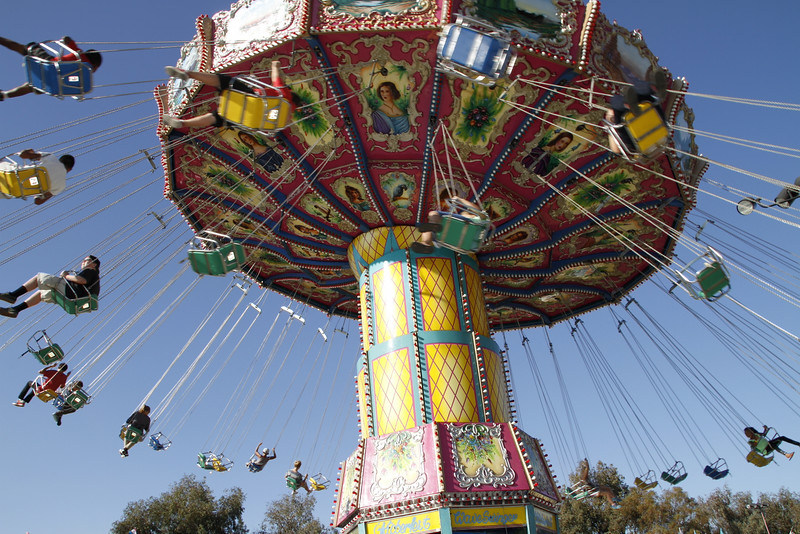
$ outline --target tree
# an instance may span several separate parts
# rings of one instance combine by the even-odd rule
[[[194,475],[186,475],[170,487],[169,491],[163,493],[157,498],[153,497],[129,503],[124,510],[122,519],[112,524],[111,534],[126,534],[135,528],[138,534],[247,534],[248,530],[242,521],[244,494],[240,488],[233,488],[216,500],[205,481],[198,481]]]
[[[312,515],[316,501],[313,495],[300,496],[286,495],[269,503],[259,534],[324,534],[333,533],[333,530],[325,526]]]

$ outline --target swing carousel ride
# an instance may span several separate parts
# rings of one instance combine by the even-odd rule
[[[220,275],[236,268],[262,285],[331,314],[360,319],[363,350],[357,376],[362,441],[344,465],[334,523],[348,532],[363,522],[369,530],[425,523],[430,531],[449,532],[488,514],[493,525],[555,530],[559,493],[538,442],[513,424],[507,360],[489,332],[551,325],[621,300],[633,288],[671,262],[670,256],[706,165],[698,159],[691,128],[692,114],[682,100],[687,83],[663,70],[638,34],[617,26],[599,12],[599,3],[559,0],[523,12],[511,2],[381,2],[380,8],[366,8],[359,2],[251,2],[197,21],[197,37],[183,49],[179,69],[244,76],[270,85],[270,64],[280,61],[283,81],[302,100],[280,128],[251,125],[221,108],[218,112],[239,128],[200,130],[160,125],[167,194],[202,241],[190,255],[218,260],[198,260],[201,273]],[[681,133],[650,152],[616,157],[609,149],[604,119],[610,98],[637,80],[651,80],[657,71],[666,73],[670,90],[660,106]],[[410,250],[431,210],[443,210],[444,219],[464,218],[446,211],[452,197],[471,199],[492,223],[472,247],[455,246],[442,236],[430,255]],[[198,82],[175,80],[157,90],[161,112],[183,119],[209,112],[216,104],[216,89]]]
[[[797,150],[695,129],[688,82],[661,64],[640,35],[605,17],[597,0],[380,0],[239,0],[226,11],[196,19],[194,39],[182,45],[177,69],[238,77],[242,84],[220,92],[209,83],[175,77],[155,88],[158,145],[101,165],[41,209],[46,223],[29,224],[35,215],[22,207],[3,218],[4,229],[26,226],[4,242],[4,266],[88,221],[102,234],[90,252],[102,259],[103,293],[86,310],[40,306],[0,325],[4,350],[28,340],[28,352],[44,365],[68,360],[81,408],[125,403],[124,412],[150,403],[152,426],[148,436],[124,426],[119,437],[138,445],[131,464],[148,444],[160,461],[196,444],[181,433],[196,410],[204,414],[197,465],[206,473],[259,473],[287,460],[287,440],[314,474],[322,448],[332,459],[308,480],[309,490],[336,489],[332,525],[348,532],[559,531],[558,514],[567,499],[618,506],[618,496],[592,479],[587,458],[614,450],[639,491],[682,484],[690,476],[717,483],[738,470],[776,469],[766,436],[748,452],[742,427],[779,424],[800,412],[790,390],[798,390],[796,335],[778,323],[800,305],[796,260],[768,235],[748,231],[757,217],[798,228],[793,202],[799,187],[699,154],[699,137],[795,158]],[[107,110],[120,124],[60,146],[92,153],[154,127],[155,115],[142,119],[134,104]],[[341,391],[356,404],[359,438],[352,446],[321,437],[323,426],[345,432],[327,413]],[[92,117],[5,142],[7,146],[39,143],[38,137],[78,129],[101,116],[102,70],[79,106],[95,106]],[[746,179],[705,176],[708,166],[784,189],[771,205]],[[752,217],[734,224],[705,210],[700,193]],[[157,153],[161,149],[165,197],[143,209],[136,195],[162,188]],[[107,388],[126,365],[137,386],[106,396]],[[208,392],[227,380],[237,383],[221,411]],[[308,307],[329,319],[312,337],[304,335]],[[187,127],[181,121],[217,112],[223,127]],[[268,329],[257,322],[277,294],[285,303]],[[797,110],[796,104],[727,98],[727,103]],[[295,99],[274,95],[273,62]],[[573,486],[555,477],[581,462],[581,476]],[[767,311],[748,306],[754,291],[772,298]],[[266,405],[274,412],[261,437],[252,439]],[[534,405],[536,418],[520,426],[516,409]],[[215,284],[227,286],[214,305],[201,302]],[[240,452],[259,440],[266,445],[245,464]],[[743,384],[764,392],[749,401],[736,393]],[[586,426],[601,427],[608,438],[583,438]],[[360,349],[347,337],[346,324],[358,325]],[[115,180],[138,164],[147,170],[128,180]],[[676,330],[658,314],[686,317]],[[336,381],[354,375],[355,396]],[[170,332],[152,348],[150,339],[160,328]],[[257,463],[277,445],[279,460]],[[250,284],[266,289],[247,304]],[[610,318],[600,334],[587,323]],[[13,196],[36,195],[19,182]],[[144,103],[153,106],[150,79]],[[27,264],[12,276],[30,276]],[[195,330],[184,344],[181,329]]]

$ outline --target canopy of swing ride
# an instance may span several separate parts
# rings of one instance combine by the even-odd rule
[[[645,481],[651,469],[672,484],[683,474],[676,458],[693,455],[700,466],[716,466],[718,455],[670,380],[662,380],[661,357],[734,442],[744,426],[762,421],[684,347],[679,336],[660,327],[658,316],[628,294],[647,279],[705,328],[759,381],[771,384],[779,402],[798,409],[786,391],[796,389],[796,336],[763,310],[755,311],[734,299],[736,289],[706,306],[705,289],[693,281],[716,258],[726,267],[725,283],[739,276],[796,307],[796,266],[780,247],[748,234],[740,222],[713,221],[716,237],[703,219],[689,217],[701,182],[730,203],[759,195],[701,178],[712,161],[700,156],[693,127],[694,115],[684,102],[689,83],[659,64],[638,32],[619,27],[599,11],[599,4],[561,1],[512,15],[494,3],[452,2],[445,6],[421,2],[385,2],[387,8],[367,13],[343,2],[283,11],[276,17],[262,18],[266,2],[244,2],[214,16],[198,18],[196,39],[184,46],[178,67],[268,79],[271,60],[280,60],[284,80],[304,101],[282,131],[191,130],[158,125],[166,183],[165,193],[198,236],[221,234],[242,245],[246,258],[236,266],[248,279],[297,301],[286,308],[309,305],[333,316],[359,317],[358,270],[374,258],[357,256],[350,245],[361,235],[376,228],[395,228],[396,248],[405,248],[420,236],[413,228],[450,195],[480,201],[496,230],[474,255],[482,274],[489,326],[496,332],[556,324],[610,304],[616,327],[677,428],[686,428],[690,452],[664,450],[658,426],[648,423],[582,321],[575,321],[570,333],[617,435],[625,435],[630,474]],[[106,279],[115,280],[101,297],[101,312],[83,317],[108,335],[78,366],[91,395],[99,393],[167,316],[163,313],[142,329],[146,308],[112,330],[102,308],[124,311],[132,287],[144,287],[150,280],[139,273],[149,261],[108,242],[99,244]],[[668,74],[669,90],[664,109],[671,137],[652,157],[628,159],[610,152],[603,120],[610,98],[636,79],[649,80],[659,68]],[[436,47],[443,27],[461,13],[495,27],[512,45],[516,60],[507,75],[486,86],[444,70]],[[565,349],[550,348],[557,381],[547,380],[524,334],[522,350],[527,357],[551,437],[546,441],[568,470],[587,450],[558,361]],[[217,94],[206,85],[173,81],[156,91],[159,112],[185,117],[214,109]],[[194,371],[211,351],[211,341],[171,390],[155,416],[173,417],[178,391],[212,384]],[[66,322],[49,311],[5,343],[22,340],[42,326]],[[160,237],[172,265],[186,248]],[[760,210],[796,228],[794,211]],[[138,327],[143,330],[126,349],[114,345]],[[789,178],[775,180],[750,172],[778,191]],[[144,398],[158,396],[171,365]],[[182,419],[165,429],[172,439],[186,422]],[[233,433],[238,422],[234,417],[220,434]],[[62,344],[74,349],[88,345],[83,339]],[[117,172],[127,164],[122,159],[104,172]],[[566,416],[552,403],[560,392]],[[572,436],[555,428],[566,420]],[[147,239],[120,233],[119,239]],[[194,282],[181,295],[198,290]],[[792,149],[771,147],[792,156]]]

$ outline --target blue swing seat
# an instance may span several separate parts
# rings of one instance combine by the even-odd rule
[[[513,68],[516,59],[510,44],[510,36],[478,20],[459,14],[455,23],[443,27],[437,51],[438,58],[437,71],[452,75],[483,85],[491,86],[499,79],[508,75]]]
[[[172,442],[168,440],[160,431],[150,436],[149,441],[149,445],[153,450],[158,451],[162,451],[168,449]]]
[[[727,464],[725,460],[721,458],[709,465],[705,466],[703,471],[705,475],[715,480],[721,479],[725,477],[729,474],[729,470]]]
[[[59,60],[55,61],[35,56],[27,55],[25,59],[25,65],[28,82],[38,91],[61,98],[67,96],[81,98],[92,90],[92,66],[88,63],[77,61],[65,61]],[[78,51],[72,49],[60,41],[50,41],[38,44],[54,57],[61,56],[63,51],[78,56]]]

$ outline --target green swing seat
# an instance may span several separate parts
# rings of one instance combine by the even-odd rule
[[[64,358],[64,353],[60,346],[52,342],[45,330],[38,330],[28,339],[26,352],[30,352],[42,364],[46,366],[61,360]]]
[[[98,298],[94,295],[70,299],[60,292],[54,291],[53,294],[55,303],[61,307],[68,313],[72,315],[77,315],[98,310]]]
[[[730,281],[725,269],[719,261],[714,261],[703,269],[697,274],[697,281],[701,290],[699,293],[702,299],[713,301],[725,294],[730,288]]]
[[[769,439],[765,436],[761,436],[757,442],[753,445],[751,450],[746,457],[747,461],[759,467],[763,467],[774,461],[774,451],[768,451],[769,443]]]
[[[463,254],[473,253],[478,251],[486,241],[490,239],[494,232],[494,227],[487,213],[461,201],[452,198],[447,200],[449,211],[440,211],[441,221],[441,230],[435,233],[434,240],[435,244]]]
[[[193,270],[197,273],[202,275],[223,276],[230,272],[241,268],[246,261],[246,257],[243,245],[232,241],[229,236],[212,232],[204,232],[196,237],[196,242],[188,253],[190,263]]]
[[[707,252],[698,256],[685,267],[675,273],[678,277],[677,285],[683,286],[692,297],[699,300],[715,301],[729,292],[731,288],[729,273],[720,254],[709,246]],[[706,260],[702,269],[696,272],[693,276],[687,273],[698,260]]]
[[[121,427],[120,437],[123,441],[134,444],[142,441],[144,437],[144,430],[134,427],[129,424],[126,424]]]
[[[89,396],[83,389],[79,389],[70,393],[65,397],[59,395],[54,402],[55,406],[60,409],[69,406],[75,410],[82,408],[89,400]]]
[[[44,365],[48,365],[61,360],[64,358],[64,353],[58,344],[53,344],[53,345],[45,347],[33,353],[37,360]]]
[[[661,479],[670,484],[674,485],[678,484],[687,478],[688,475],[681,461],[677,461],[671,468],[666,471],[662,472]]]
[[[295,491],[302,487],[302,479],[299,479],[289,476],[286,477],[286,481],[287,487],[288,487],[294,491]]]

